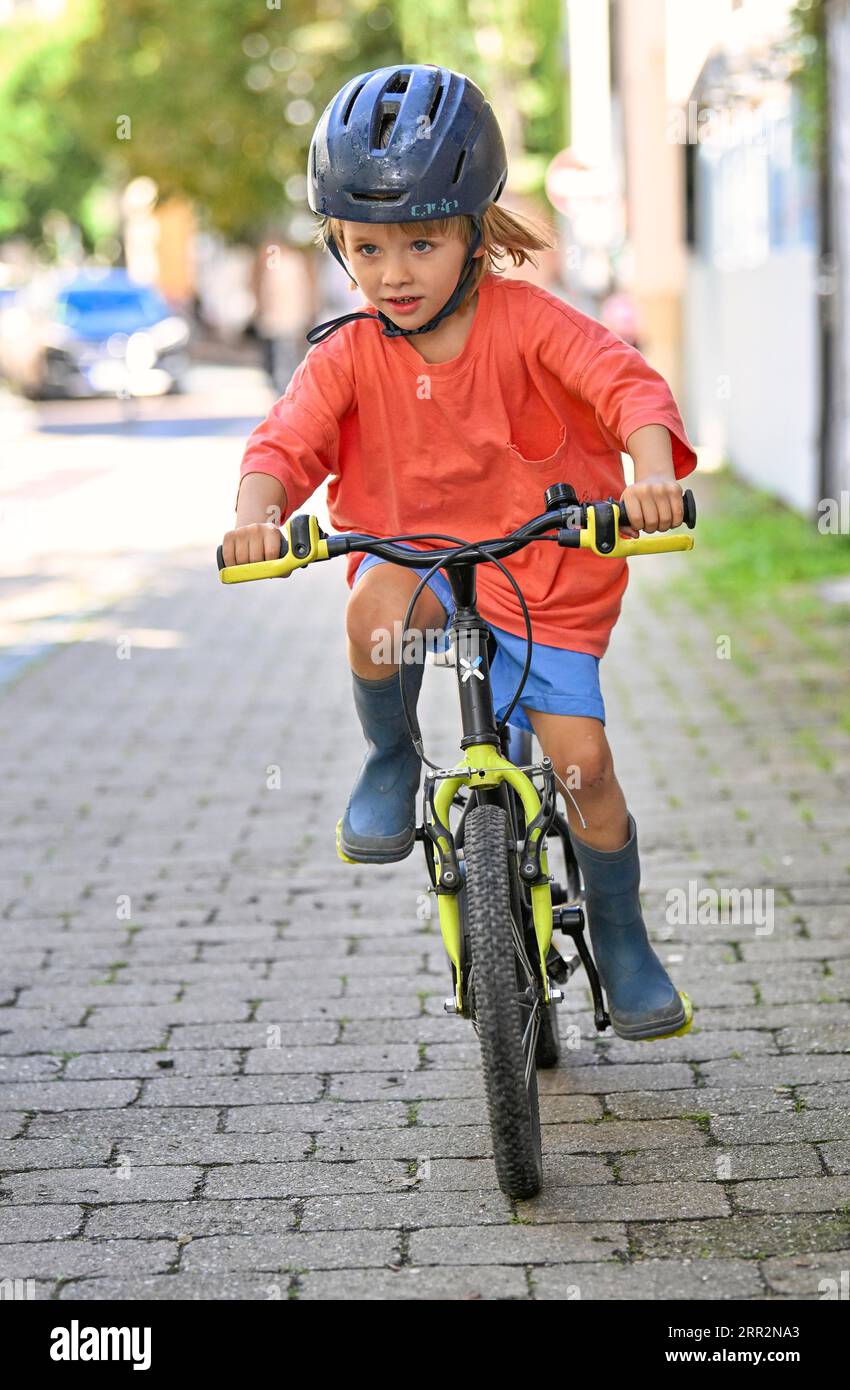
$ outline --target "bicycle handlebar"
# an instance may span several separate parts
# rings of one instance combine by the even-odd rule
[[[225,567],[222,546],[217,547],[217,561],[222,583],[236,583],[268,578],[285,577],[308,564],[355,551],[379,555],[383,559],[410,567],[421,567],[424,560],[443,569],[459,563],[480,563],[491,556],[500,559],[513,554],[554,529],[558,544],[564,548],[590,549],[603,558],[688,550],[694,546],[692,536],[660,534],[627,539],[620,536],[620,524],[632,528],[625,505],[612,499],[579,503],[569,485],[557,484],[546,491],[547,511],[505,537],[473,542],[431,533],[406,535],[385,539],[359,534],[329,535],[323,532],[316,517],[305,513],[292,516],[281,528],[281,558]],[[450,549],[416,550],[402,547],[398,542],[412,540],[451,540]],[[696,521],[696,506],[691,490],[684,491],[684,524],[692,530]]]

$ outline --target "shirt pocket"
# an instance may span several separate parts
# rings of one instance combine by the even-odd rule
[[[566,425],[562,425],[559,442],[551,453],[541,458],[528,458],[515,443],[508,441],[507,448],[510,457],[520,466],[524,469],[542,475],[550,473],[558,468],[565,459],[569,444]]]
[[[559,482],[567,483],[574,481],[569,477],[568,455],[570,447],[566,426],[562,426],[560,439],[555,449],[548,456],[540,458],[527,458],[515,444],[509,442],[505,449],[506,460],[510,481],[511,512],[513,528],[522,525],[545,510],[545,492],[548,487]]]

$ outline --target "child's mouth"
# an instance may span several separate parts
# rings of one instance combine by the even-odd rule
[[[387,301],[397,313],[402,313],[412,312],[422,300],[421,296],[415,297],[407,297],[400,299],[388,299]]]

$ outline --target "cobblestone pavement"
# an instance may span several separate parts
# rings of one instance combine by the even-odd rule
[[[850,933],[850,854],[846,840],[850,738],[834,726],[828,695],[845,673],[777,620],[753,648],[747,630],[733,629],[733,660],[718,661],[716,624],[689,613],[675,592],[680,556],[634,561],[625,614],[601,669],[617,770],[639,828],[646,919],[659,951],[698,1008],[690,1035],[650,1046],[594,1036],[583,975],[572,979],[558,1017],[566,1040],[560,1067],[540,1075],[546,1187],[536,1200],[510,1202],[496,1186],[475,1036],[469,1024],[442,1014],[451,979],[435,919],[421,916],[426,873],[419,851],[398,866],[349,866],[336,859],[333,833],[363,754],[345,655],[343,566],[317,566],[283,584],[220,588],[206,552],[192,551],[140,594],[124,599],[92,637],[49,655],[4,691],[5,806],[0,1013],[0,1278],[29,1279],[36,1298],[152,1298],[819,1299],[850,1269]],[[428,666],[420,707],[428,754],[443,766],[457,755],[454,671]],[[668,924],[668,893],[692,895],[685,921]],[[732,911],[722,890],[742,891],[745,911]]]

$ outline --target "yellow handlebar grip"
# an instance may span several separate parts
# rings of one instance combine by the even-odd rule
[[[619,538],[612,550],[605,552],[599,551],[588,531],[582,530],[580,540],[580,547],[591,549],[605,558],[615,557],[627,557],[631,555],[689,550],[693,548],[694,541],[692,536],[661,535],[657,537]]]
[[[328,559],[327,539],[322,536],[317,518],[309,515],[308,522],[309,552],[301,557],[296,555],[291,530],[291,519],[286,522],[282,528],[287,544],[287,553],[278,559],[254,562],[222,568],[219,572],[222,583],[237,583],[268,578],[288,577],[294,570],[305,567],[314,561]]]
[[[616,542],[613,548],[607,551],[599,550],[596,541],[596,515],[594,506],[587,506],[586,527],[580,531],[580,548],[590,549],[604,558],[619,557],[627,557],[632,555],[689,550],[693,548],[694,541],[692,536],[665,534],[654,536],[640,536],[633,539],[620,537],[619,528],[619,507],[615,503],[614,512],[614,523]]]

